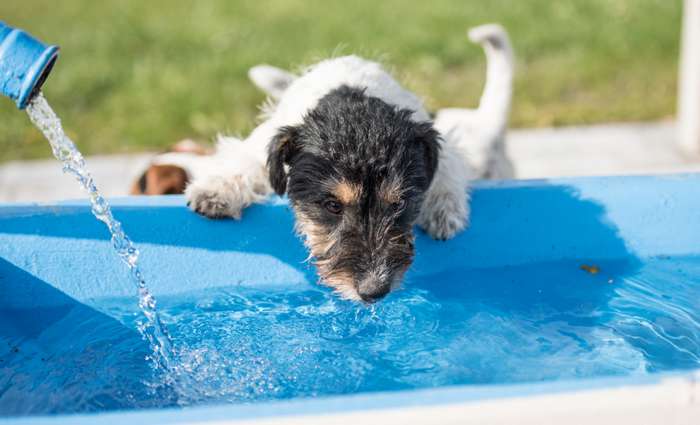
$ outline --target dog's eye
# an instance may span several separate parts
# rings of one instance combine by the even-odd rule
[[[343,208],[341,203],[336,200],[332,199],[331,199],[324,201],[323,205],[326,210],[331,213],[337,215],[341,213],[342,213]]]

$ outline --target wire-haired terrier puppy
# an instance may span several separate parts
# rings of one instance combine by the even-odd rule
[[[264,199],[272,192],[287,194],[296,217],[296,229],[303,236],[323,283],[332,287],[345,298],[371,303],[380,299],[399,285],[414,256],[414,224],[418,225],[435,239],[450,239],[467,226],[469,215],[468,183],[471,179],[483,177],[499,178],[512,176],[512,168],[505,154],[504,137],[511,97],[512,55],[507,34],[498,25],[486,25],[472,30],[469,37],[483,45],[487,55],[487,82],[478,110],[450,109],[439,111],[433,122],[419,98],[396,82],[379,64],[354,56],[334,58],[315,64],[299,76],[266,65],[251,69],[251,80],[270,95],[263,122],[243,141],[225,138],[220,141],[214,167],[208,172],[195,178],[185,191],[192,210],[208,217],[239,217],[246,206]]]

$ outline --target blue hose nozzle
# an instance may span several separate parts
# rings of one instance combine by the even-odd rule
[[[19,109],[24,109],[32,98],[38,92],[48,76],[57,58],[59,48],[55,46],[48,46],[21,30],[10,27],[0,21],[0,92],[14,101]]]

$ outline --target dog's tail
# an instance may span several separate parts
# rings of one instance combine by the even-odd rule
[[[471,41],[481,45],[484,49],[487,60],[487,75],[484,89],[477,112],[482,123],[491,126],[491,130],[497,133],[505,130],[509,117],[512,95],[512,86],[514,70],[514,63],[513,52],[508,35],[504,28],[497,24],[487,24],[470,29],[468,34]]]

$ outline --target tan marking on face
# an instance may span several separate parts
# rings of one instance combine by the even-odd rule
[[[342,180],[333,187],[332,192],[340,202],[347,205],[354,204],[358,202],[360,198],[362,191],[362,187],[360,184],[349,182],[345,180]]]
[[[323,284],[333,288],[341,297],[352,300],[361,300],[355,288],[353,276],[351,272],[346,270],[332,268],[333,258],[328,257],[328,252],[335,242],[334,235],[329,233],[326,229],[314,222],[301,212],[296,212],[296,224],[297,232],[304,236],[304,241],[312,256],[316,258],[314,263]]]
[[[403,192],[400,180],[393,179],[391,180],[385,181],[381,184],[378,192],[381,199],[387,203],[391,204],[399,202],[402,198]]]
[[[361,300],[361,299],[354,285],[354,278],[350,272],[343,270],[329,270],[325,262],[317,262],[316,264],[318,268],[322,283],[327,286],[333,288],[335,292],[345,299],[354,300]]]
[[[324,256],[331,248],[334,242],[327,230],[309,218],[305,214],[298,212],[300,213],[296,213],[296,231],[304,237],[305,244],[313,256],[318,257]]]

